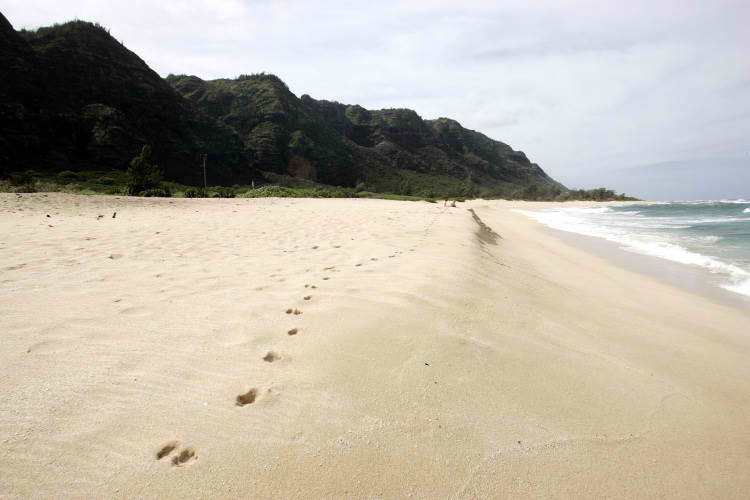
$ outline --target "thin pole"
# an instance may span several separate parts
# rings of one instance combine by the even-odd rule
[[[204,183],[204,196],[207,191],[206,171],[206,168],[207,154],[204,154],[203,157],[203,163]]]

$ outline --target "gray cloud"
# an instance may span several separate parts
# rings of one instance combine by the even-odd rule
[[[744,1],[650,1],[610,2],[556,1],[456,2],[430,1],[332,2],[209,0],[167,0],[157,3],[142,0],[98,2],[94,1],[5,0],[3,11],[16,28],[30,28],[76,18],[100,22],[162,75],[188,72],[208,79],[262,71],[277,73],[297,93],[370,107],[411,107],[427,119],[445,115],[525,152],[553,176],[568,185],[584,187],[606,185],[638,194],[638,181],[618,187],[619,169],[655,163],[705,161],[714,158],[744,158],[750,147],[750,66],[746,63],[750,37],[750,4]],[[680,198],[679,189],[693,196],[701,187],[685,176],[683,185],[665,185],[662,197]],[[649,170],[639,171],[645,186]]]

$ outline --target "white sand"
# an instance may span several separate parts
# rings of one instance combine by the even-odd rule
[[[750,485],[750,314],[637,275],[561,242],[509,208],[530,204],[476,201],[451,209],[438,204],[369,200],[184,200],[1,194],[0,205],[0,497],[131,497],[422,498],[747,498]],[[255,402],[238,407],[236,397],[255,388]],[[174,440],[180,445],[158,461],[158,450]],[[502,237],[484,231],[467,208]],[[281,359],[262,360],[271,351]]]

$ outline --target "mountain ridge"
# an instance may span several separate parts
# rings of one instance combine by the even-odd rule
[[[268,172],[343,187],[363,185],[374,191],[440,195],[451,192],[510,194],[530,189],[560,192],[567,190],[519,151],[447,118],[424,120],[412,109],[369,110],[358,106],[294,95],[279,77],[262,73],[229,79],[203,80],[195,76],[169,75],[165,80],[100,26],[82,20],[18,33],[0,13],[0,62],[5,66],[7,76],[0,92],[0,174],[26,168],[56,171],[92,168],[123,170],[144,144],[152,145],[155,162],[159,163],[168,179],[194,185],[201,183],[201,154],[208,153],[212,184],[248,184]]]

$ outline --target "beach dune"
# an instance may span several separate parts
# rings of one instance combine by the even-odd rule
[[[534,207],[531,203],[476,200],[451,209],[439,203],[336,199],[150,199],[39,194],[0,194],[0,497],[73,497],[482,498],[747,498],[750,481],[750,313],[662,283],[565,244],[512,209]]]

